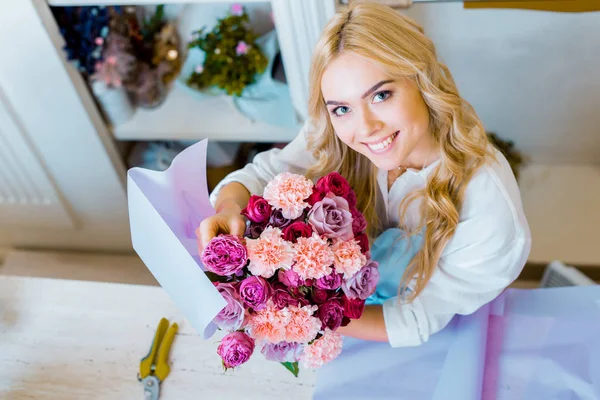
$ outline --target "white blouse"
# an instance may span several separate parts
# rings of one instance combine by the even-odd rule
[[[468,185],[455,234],[443,251],[436,269],[427,285],[418,297],[411,303],[404,302],[402,298],[393,297],[383,303],[383,312],[388,339],[392,347],[415,346],[426,342],[430,336],[444,328],[456,314],[471,314],[496,297],[518,277],[526,262],[531,248],[530,230],[523,210],[516,180],[508,162],[500,152],[496,151],[497,162],[492,162],[478,170]],[[220,182],[210,195],[213,206],[222,187],[233,181],[243,184],[252,194],[261,195],[265,186],[276,174],[286,171],[303,174],[315,159],[306,149],[305,126],[300,134],[283,149],[276,148],[257,154],[253,161],[240,170],[231,173]],[[386,210],[378,210],[385,227],[397,227],[399,221],[398,208],[402,199],[413,190],[425,187],[428,176],[440,160],[421,170],[408,170],[395,181],[388,192],[387,171],[379,171],[378,181]],[[419,220],[418,210],[419,202],[414,201],[407,212],[410,216],[407,224],[415,226]]]

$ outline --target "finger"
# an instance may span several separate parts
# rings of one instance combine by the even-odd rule
[[[239,218],[235,218],[230,221],[230,233],[233,235],[239,236],[243,236],[245,232],[245,223],[243,219]]]
[[[201,222],[200,227],[200,250],[202,251],[206,245],[211,239],[215,237],[218,231],[218,225],[213,218],[207,218]]]

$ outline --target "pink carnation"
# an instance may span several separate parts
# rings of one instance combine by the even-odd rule
[[[361,248],[356,240],[340,241],[335,242],[332,247],[334,255],[334,265],[337,271],[344,274],[344,278],[348,279],[353,276],[366,264],[367,260],[364,254],[362,254]]]
[[[326,329],[323,336],[315,341],[310,345],[305,347],[301,362],[303,368],[317,369],[328,363],[339,356],[342,350],[343,342],[341,334],[330,330]]]
[[[332,271],[331,267],[334,262],[334,254],[326,239],[321,238],[319,235],[313,232],[311,237],[307,238],[302,237],[298,238],[296,243],[293,246],[295,263],[293,264],[292,269],[295,272],[303,279],[317,279],[329,275]]]
[[[296,307],[292,306],[288,307],[289,315],[289,320],[285,327],[286,331],[286,341],[290,342],[307,343],[315,338],[319,331],[322,325],[320,319],[312,315],[318,310],[318,306],[310,306]]]
[[[301,216],[304,210],[309,204],[305,201],[312,193],[313,184],[310,180],[301,175],[285,172],[278,175],[268,183],[264,190],[263,196],[273,208],[281,210],[284,217],[288,219],[295,219]]]
[[[272,302],[269,302],[266,308],[256,313],[250,317],[247,326],[252,337],[258,341],[264,341],[270,343],[278,343],[282,341],[286,341],[286,326],[289,322],[290,318],[290,313],[287,308],[280,310],[277,309]]]
[[[246,239],[246,245],[250,262],[248,268],[252,274],[266,278],[272,277],[277,270],[281,268],[285,270],[290,269],[293,261],[294,253],[291,243],[284,240],[281,236],[281,232],[280,228],[266,227],[258,239]]]

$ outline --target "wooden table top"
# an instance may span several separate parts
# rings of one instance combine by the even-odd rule
[[[160,318],[164,317],[180,325],[169,357],[171,373],[161,386],[161,399],[268,399],[311,399],[316,375],[310,371],[302,371],[297,379],[279,363],[266,361],[258,351],[248,363],[233,371],[223,372],[216,350],[221,333],[205,341],[191,326],[161,287],[41,278],[0,276],[0,399],[59,399],[63,400],[100,399],[143,399],[143,388],[137,377],[140,359],[147,354]]]

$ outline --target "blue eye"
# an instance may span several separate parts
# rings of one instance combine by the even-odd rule
[[[374,102],[381,102],[387,100],[391,95],[391,91],[383,91],[376,93],[374,96]]]
[[[332,110],[332,113],[337,116],[340,117],[348,113],[349,112],[349,108],[345,106],[339,106],[341,107],[336,107],[336,108]]]

